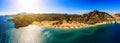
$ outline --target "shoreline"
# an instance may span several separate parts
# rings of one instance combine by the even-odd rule
[[[47,28],[67,29],[68,30],[68,29],[80,29],[80,28],[88,28],[88,27],[98,26],[98,25],[104,25],[104,24],[113,24],[116,23],[114,20],[113,22],[103,22],[103,23],[96,23],[97,24],[89,25],[89,24],[84,24],[84,23],[77,23],[76,25],[74,22],[73,24],[69,24],[69,23],[64,23],[60,25],[51,25],[53,23],[57,21],[47,21],[47,22],[44,22],[42,23],[42,22],[37,22],[37,21],[34,21],[31,25],[37,25],[37,26],[42,26]],[[47,22],[49,23],[47,24]],[[119,23],[118,21],[117,23]],[[53,22],[51,23],[51,22]],[[74,24],[74,25],[73,25]]]

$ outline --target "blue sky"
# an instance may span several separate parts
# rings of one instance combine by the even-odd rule
[[[120,0],[0,0],[0,12],[1,14],[0,15],[13,14],[21,12],[36,13],[86,13],[93,10],[97,10],[104,11],[110,13],[119,13],[120,9]]]

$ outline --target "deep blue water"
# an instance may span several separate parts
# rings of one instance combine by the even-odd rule
[[[11,34],[10,31],[11,30],[14,28],[14,23],[11,21],[8,22],[9,17],[5,16],[0,16],[0,43],[8,43],[10,41],[8,41],[10,37],[9,33],[10,34]]]
[[[44,32],[43,30],[42,32],[44,35],[45,32],[49,32],[49,37],[46,37],[45,35],[44,39],[44,43],[120,43],[120,24],[104,24],[106,25],[102,25],[88,28],[78,29],[69,30],[57,29],[51,29],[45,28]],[[12,38],[15,38],[11,36],[13,35],[11,34],[15,34],[10,32],[15,29],[14,27],[14,23],[10,21],[7,21],[9,17],[1,16],[0,17],[0,43],[11,43]]]

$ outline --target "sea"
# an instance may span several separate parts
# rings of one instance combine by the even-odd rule
[[[68,30],[62,29],[48,28],[40,26],[32,25],[24,26],[26,27],[15,28],[14,23],[15,22],[9,21],[8,22],[9,17],[5,16],[0,16],[0,43],[120,43],[120,25],[119,23],[113,24],[106,24],[92,27],[86,28],[74,29]]]

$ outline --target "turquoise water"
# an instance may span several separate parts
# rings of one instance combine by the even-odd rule
[[[68,30],[70,31],[66,30],[52,30],[51,33],[52,34],[50,38],[46,39],[48,40],[47,43],[120,43],[120,24],[105,24],[107,25],[102,25],[94,27],[87,28],[74,30]]]
[[[38,31],[36,32],[37,31],[32,31],[34,32],[36,33],[34,35],[39,34],[39,38],[38,36],[37,39],[34,40],[41,39],[41,37],[42,37],[44,42],[42,42],[43,43],[120,43],[120,24],[104,24],[106,25],[102,25],[93,27],[78,29],[69,30],[59,29],[47,28],[43,28],[45,29],[39,32],[41,33],[37,33]],[[17,32],[16,30],[20,31],[18,30],[20,29],[15,29],[14,27],[14,23],[6,20],[8,20],[8,17],[0,16],[0,43],[14,43],[12,42],[16,43],[20,43],[18,39],[20,38],[16,39],[13,39],[16,37],[13,37],[13,33],[15,36],[21,35],[19,36],[25,36],[27,35],[29,36],[27,33],[30,33],[28,32],[33,30],[29,30],[29,31],[27,30],[23,30],[27,32],[26,34],[26,35],[25,34],[21,33],[23,34],[17,34],[19,35],[15,34]],[[33,42],[36,43],[41,43],[41,42]],[[25,39],[24,37],[20,39]],[[37,37],[35,36],[31,38]],[[32,32],[31,32],[31,36],[32,34]],[[30,37],[26,37],[28,38]],[[14,29],[14,32],[13,31]]]

